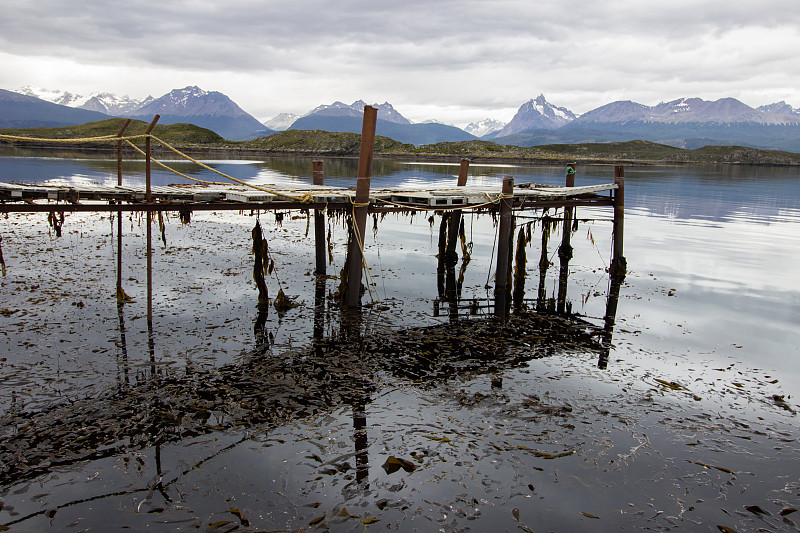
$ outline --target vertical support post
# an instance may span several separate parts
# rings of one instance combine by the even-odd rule
[[[364,111],[356,192],[353,211],[353,232],[348,249],[348,264],[349,268],[345,293],[345,307],[354,308],[360,306],[360,294],[363,259],[363,249],[369,198],[370,182],[377,118],[377,109],[370,106],[365,106]]]
[[[538,312],[544,312],[546,309],[546,277],[550,264],[548,252],[548,246],[550,230],[550,223],[549,216],[544,214],[542,218],[542,232],[541,253],[539,263],[539,282],[537,296],[537,304],[536,308]]]
[[[500,216],[498,234],[498,238],[494,298],[495,296],[494,311],[495,316],[505,316],[507,312],[507,304],[509,300],[509,275],[511,242],[513,227],[513,219],[512,210],[514,177],[503,177],[502,194],[500,205]]]
[[[122,140],[117,141],[117,182],[118,186],[122,186],[122,150],[123,146],[122,144]],[[125,131],[130,124],[132,119],[126,119],[121,128],[118,134],[120,138],[123,136]]]
[[[152,329],[152,218],[152,212],[148,210],[146,213],[147,224],[146,225],[146,241],[147,251],[146,256],[147,270],[146,274],[147,280],[147,319],[149,327]]]
[[[147,319],[150,330],[152,330],[152,230],[152,218],[153,212],[149,210],[146,212],[147,224],[146,228],[147,264]],[[146,201],[148,204],[152,202],[151,181],[151,139],[149,136],[156,124],[160,116],[156,114],[147,129],[145,143],[146,151]]]
[[[116,293],[118,304],[124,301],[122,285],[122,211],[120,210],[117,214],[117,278]],[[117,182],[118,186],[122,186],[122,140],[117,141]],[[118,137],[122,137],[132,119],[126,119],[118,133]]]
[[[449,216],[448,239],[445,257],[448,264],[454,265],[457,261],[457,256],[455,251],[458,240],[459,231],[462,218],[460,210],[452,210]],[[462,187],[466,185],[469,166],[469,159],[461,159],[457,187]]]
[[[314,214],[315,240],[316,262],[315,274],[323,277],[326,273],[326,249],[325,226],[325,215],[323,210],[319,209],[315,209]],[[313,168],[312,177],[313,185],[324,186],[324,180],[323,161],[312,161]]]
[[[566,309],[566,299],[567,285],[569,270],[569,263],[573,255],[573,249],[571,245],[571,235],[573,219],[573,207],[565,205],[564,210],[564,217],[562,229],[562,241],[558,251],[560,262],[559,282],[557,302],[557,313],[564,313]],[[575,179],[575,164],[568,164],[566,174],[566,187],[574,187]]]
[[[617,187],[614,193],[614,210],[613,233],[613,253],[610,274],[612,278],[624,279],[627,271],[627,264],[624,254],[623,242],[624,240],[624,166],[615,166],[614,171],[614,180]]]
[[[161,115],[156,114],[144,134],[148,136],[145,139],[145,148],[146,160],[145,164],[146,168],[146,202],[148,203],[152,202],[151,182],[151,140],[150,135]]]

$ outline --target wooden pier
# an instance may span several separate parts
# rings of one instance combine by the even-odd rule
[[[469,160],[462,161],[458,179],[453,185],[415,189],[371,187],[371,171],[377,110],[366,105],[356,188],[325,186],[322,162],[313,162],[313,183],[286,187],[248,184],[224,175],[236,184],[204,183],[151,187],[151,131],[158,119],[154,118],[145,136],[145,152],[123,137],[127,122],[116,137],[109,136],[103,139],[118,144],[118,178],[116,186],[82,185],[54,186],[0,183],[0,213],[47,213],[53,216],[67,212],[147,212],[148,321],[152,321],[152,248],[151,235],[152,213],[176,211],[189,216],[192,211],[293,210],[315,210],[316,274],[325,274],[325,252],[324,221],[327,213],[340,212],[352,218],[343,284],[345,288],[343,303],[348,308],[360,307],[361,283],[366,216],[370,213],[433,211],[453,216],[442,217],[443,231],[448,240],[440,245],[453,265],[461,213],[465,211],[491,211],[500,214],[500,223],[496,261],[494,314],[506,315],[511,298],[511,270],[513,249],[514,213],[525,210],[565,209],[564,228],[559,254],[564,285],[569,261],[571,257],[570,229],[574,207],[613,207],[613,253],[610,275],[619,279],[625,275],[625,260],[623,256],[624,172],[623,167],[615,167],[613,183],[575,187],[575,166],[569,166],[564,187],[524,183],[515,185],[513,177],[506,177],[496,187],[466,185]],[[146,157],[146,182],[144,187],[122,186],[122,144],[124,140]],[[216,173],[221,173],[166,145],[169,149]],[[117,245],[121,249],[121,221]],[[122,290],[119,274],[117,295]],[[118,256],[118,271],[123,266]]]

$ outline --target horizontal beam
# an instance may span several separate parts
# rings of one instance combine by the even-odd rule
[[[0,213],[37,213],[60,212],[159,212],[188,210],[195,211],[231,211],[254,210],[268,211],[318,209],[350,211],[350,204],[283,202],[262,203],[258,202],[209,202],[161,203],[115,203],[105,204],[59,203],[37,204],[36,203],[0,203]],[[529,209],[584,206],[613,206],[613,199],[601,197],[595,198],[564,200],[527,200],[514,202],[513,209]],[[442,211],[442,207],[427,207],[394,205],[386,206],[371,205],[368,211],[372,213],[383,213],[426,210],[431,211]],[[457,207],[463,210],[477,209],[486,210],[496,210],[497,206],[484,204],[479,207],[467,205]]]

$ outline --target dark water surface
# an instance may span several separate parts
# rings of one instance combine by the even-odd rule
[[[144,216],[124,215],[123,288],[134,300],[116,308],[116,222],[107,215],[67,215],[59,238],[42,215],[10,215],[0,220],[1,248],[8,272],[0,281],[0,521],[13,531],[155,530],[258,531],[570,531],[673,530],[796,531],[800,505],[798,325],[800,321],[800,171],[781,167],[626,167],[625,251],[629,272],[621,288],[613,333],[591,337],[589,325],[603,326],[609,296],[610,210],[579,209],[566,295],[575,317],[536,314],[542,235],[541,211],[517,217],[517,225],[534,222],[527,250],[526,308],[504,327],[491,322],[484,307],[469,317],[468,306],[485,305],[492,283],[495,228],[491,215],[465,215],[465,238],[472,243],[472,259],[464,269],[459,318],[449,316],[437,282],[438,214],[387,215],[366,238],[366,256],[374,281],[361,318],[343,317],[333,302],[339,280],[330,278],[320,293],[313,277],[313,226],[302,212],[286,213],[279,224],[273,213],[194,213],[188,226],[170,214],[155,251],[154,320],[151,332],[146,323]],[[0,156],[0,181],[116,184],[116,161],[99,158],[24,157]],[[310,159],[211,161],[217,169],[253,183],[287,183],[310,180]],[[281,288],[299,306],[258,316],[250,232],[259,218],[276,265],[267,283],[273,299]],[[453,183],[458,166],[376,160],[373,187]],[[517,182],[563,183],[563,168],[472,165],[469,183],[496,185],[504,174]],[[558,293],[560,226],[556,223],[548,244],[544,291],[548,300]],[[332,275],[342,268],[347,230],[341,217],[330,220]],[[357,162],[326,159],[326,183],[352,186]],[[612,181],[612,167],[578,167],[577,185]],[[130,162],[125,168],[127,184],[142,183],[142,165]],[[219,177],[176,163],[181,172],[216,181]],[[182,178],[156,171],[155,184],[180,183]]]

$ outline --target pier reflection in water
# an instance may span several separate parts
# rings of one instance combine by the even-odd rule
[[[451,226],[448,217],[441,217],[441,227],[459,228],[453,234],[462,236],[460,267],[458,253],[447,253],[448,232],[443,230],[439,257],[430,259],[430,275],[436,275],[439,292],[432,301],[436,310],[443,302],[450,319],[445,324],[407,328],[391,332],[368,332],[366,310],[342,310],[330,293],[325,276],[319,276],[314,284],[313,329],[310,346],[289,350],[273,350],[269,306],[258,306],[253,327],[255,346],[244,361],[212,369],[189,365],[183,370],[163,368],[155,359],[159,337],[148,320],[146,363],[130,366],[124,303],[117,305],[118,344],[115,392],[24,415],[26,423],[0,445],[3,466],[0,479],[17,484],[72,465],[121,457],[151,449],[156,475],[146,488],[112,492],[109,497],[145,493],[146,507],[152,511],[179,498],[171,488],[188,470],[169,481],[164,472],[175,474],[178,465],[165,466],[161,447],[220,432],[278,427],[348,406],[352,417],[352,450],[343,454],[353,459],[320,465],[321,471],[344,476],[349,492],[370,490],[369,404],[386,381],[399,380],[424,389],[471,376],[488,375],[495,379],[505,370],[554,353],[595,353],[602,362],[610,340],[616,303],[609,302],[606,336],[597,335],[602,329],[581,318],[557,310],[565,306],[551,303],[539,311],[540,298],[524,298],[525,253],[533,223],[527,223],[519,229],[513,312],[505,318],[493,317],[491,299],[462,298],[462,285],[471,259],[461,223]],[[388,473],[395,467],[410,472],[420,465],[395,456],[395,462],[384,466]],[[25,523],[51,512],[53,508],[20,516],[6,524]],[[62,502],[54,507],[57,511],[86,503],[82,500]],[[550,224],[539,222],[545,234],[550,232]],[[12,416],[4,422],[15,426],[19,421]],[[547,267],[539,269],[541,278],[547,274]],[[566,293],[560,290],[558,299],[566,299]],[[164,501],[154,503],[158,493]],[[618,282],[612,289],[618,297]]]

